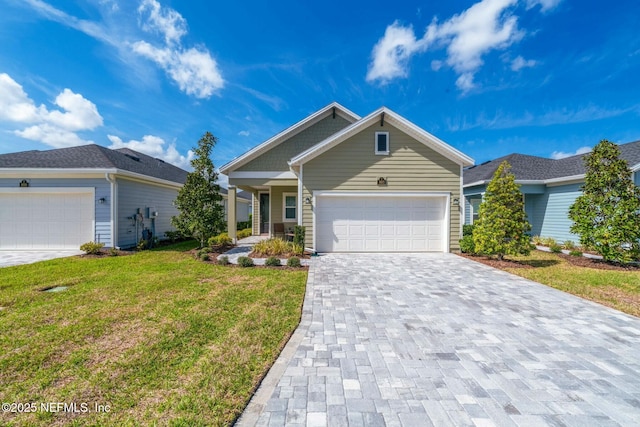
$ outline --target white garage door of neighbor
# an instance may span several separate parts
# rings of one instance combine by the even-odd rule
[[[94,197],[92,193],[82,193],[78,192],[62,193],[58,192],[44,193],[0,193],[0,249],[79,249],[80,245],[94,239],[93,223],[94,219]]]
[[[445,197],[382,196],[319,196],[316,200],[316,250],[320,252],[380,252],[445,251]]]

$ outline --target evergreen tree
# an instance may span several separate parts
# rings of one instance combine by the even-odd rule
[[[210,156],[218,139],[207,131],[198,142],[198,147],[194,149],[194,158],[190,161],[194,171],[188,174],[185,185],[180,190],[176,200],[175,205],[180,212],[178,216],[172,216],[171,221],[178,231],[184,235],[193,237],[199,241],[202,248],[208,239],[224,230],[224,207],[222,201],[222,197],[219,192],[220,188],[217,182],[218,175]]]
[[[515,176],[510,172],[511,166],[505,160],[497,169],[485,192],[483,200],[479,208],[479,218],[474,224],[473,237],[476,252],[485,255],[496,255],[501,260],[506,255],[529,254],[531,246],[527,232],[531,230],[531,226],[527,220],[522,194],[518,186],[515,182]]]
[[[582,193],[570,208],[569,217],[573,222],[570,231],[579,235],[581,245],[596,250],[606,261],[627,262],[637,259],[640,255],[640,190],[631,179],[631,172],[625,160],[619,158],[620,151],[616,144],[603,139],[584,159],[586,168],[585,184],[581,187]]]

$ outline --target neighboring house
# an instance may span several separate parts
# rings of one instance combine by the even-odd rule
[[[512,154],[464,170],[465,224],[472,224],[477,217],[479,206],[486,188],[497,168],[504,160],[508,161],[524,196],[526,213],[532,226],[531,234],[553,238],[560,242],[568,240],[578,241],[579,237],[570,232],[571,221],[568,216],[569,208],[580,194],[585,177],[584,154],[556,160],[520,154]],[[636,185],[640,185],[640,141],[619,145],[621,157],[626,160],[633,173],[633,178]]]
[[[163,161],[126,148],[113,150],[97,145],[86,145],[75,147],[40,151],[36,150],[0,155],[0,249],[78,249],[81,244],[92,240],[103,243],[108,247],[134,247],[139,241],[145,228],[161,239],[166,231],[173,230],[169,219],[178,212],[173,203],[187,176],[187,172]]]
[[[288,230],[296,224],[306,226],[306,246],[320,252],[360,252],[428,251],[445,252],[459,250],[463,209],[461,201],[463,167],[473,165],[472,159],[385,107],[381,108],[362,118],[336,103],[332,103],[223,166],[219,169],[229,177],[230,225],[235,221],[233,210],[236,186],[253,195],[253,234],[274,234],[274,224],[283,224]]]
[[[237,222],[249,222],[252,210],[252,194],[242,191],[237,192],[237,197],[236,218]],[[225,221],[227,221],[228,205],[228,191],[226,188],[220,187],[220,193],[223,198],[223,203],[225,211]]]

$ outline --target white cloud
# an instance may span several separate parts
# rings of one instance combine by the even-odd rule
[[[224,87],[224,80],[216,61],[206,48],[200,47],[183,48],[181,41],[182,37],[187,34],[187,24],[183,17],[175,10],[163,7],[155,0],[143,0],[138,10],[140,16],[142,30],[158,33],[164,38],[160,46],[155,46],[143,39],[130,44],[131,49],[139,55],[151,60],[160,66],[178,85],[183,92],[198,98],[207,98]]]
[[[589,152],[593,149],[592,148],[587,146],[584,146],[579,148],[574,152],[566,152],[556,151],[552,152],[551,157],[553,159],[560,159],[577,155],[584,154]]]
[[[250,132],[248,130],[244,130],[239,132],[238,133],[239,136],[243,136],[247,137],[250,136]]]
[[[447,52],[446,62],[458,75],[456,85],[463,91],[468,91],[475,86],[474,79],[475,73],[484,64],[483,57],[492,50],[502,50],[521,39],[525,33],[518,28],[518,19],[511,10],[518,4],[518,0],[482,0],[462,12],[441,23],[434,20],[427,28],[422,38],[417,38],[411,26],[404,26],[396,21],[387,28],[383,37],[377,42],[372,51],[372,57],[366,78],[368,82],[378,81],[383,84],[393,79],[408,76],[408,63],[413,56],[432,48],[445,47]],[[431,68],[437,71],[442,66],[442,61],[434,60]],[[558,0],[544,0],[545,5],[549,5]]]
[[[541,5],[541,11],[546,12],[544,11],[550,10],[556,7],[562,0],[527,0],[527,8],[531,9],[537,5]]]
[[[94,129],[103,125],[103,119],[99,113],[95,104],[69,89],[65,89],[55,98],[54,104],[61,109],[50,110],[44,105],[36,106],[34,102],[17,82],[3,72],[0,76],[0,120],[11,122],[20,125],[27,125],[25,129],[12,131],[15,135],[28,139],[38,141],[57,148],[93,143],[79,137],[76,132]]]
[[[144,135],[141,141],[133,140],[125,142],[120,138],[112,135],[107,135],[112,144],[109,148],[113,149],[126,148],[146,154],[153,157],[159,158],[178,167],[189,170],[191,169],[190,162],[195,155],[190,149],[185,157],[178,152],[174,143],[168,144],[161,138],[153,135]]]
[[[511,65],[511,69],[514,71],[518,71],[524,68],[534,67],[537,63],[537,61],[531,59],[529,60],[525,60],[522,56],[518,56],[512,61]]]

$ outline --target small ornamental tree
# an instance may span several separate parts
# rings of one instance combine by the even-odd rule
[[[479,208],[479,219],[474,223],[473,238],[476,253],[487,255],[496,255],[501,261],[505,255],[529,254],[530,250],[529,236],[525,233],[531,230],[531,226],[527,219],[524,207],[523,196],[518,186],[515,182],[515,176],[510,172],[511,166],[505,160],[498,168],[487,187],[483,200]]]
[[[640,188],[633,183],[630,170],[625,160],[619,158],[620,151],[616,144],[603,139],[584,159],[586,168],[585,183],[581,188],[583,192],[569,209],[569,218],[573,221],[571,232],[579,235],[581,245],[596,250],[606,261],[627,262],[637,259],[640,255]]]
[[[224,208],[219,186],[217,182],[218,175],[210,156],[218,139],[207,131],[198,142],[198,147],[193,150],[195,155],[191,163],[194,170],[188,174],[185,184],[179,192],[175,204],[176,208],[180,211],[179,215],[171,217],[171,222],[179,232],[186,236],[190,236],[200,241],[200,247],[204,247],[209,238],[221,232],[224,228]]]

